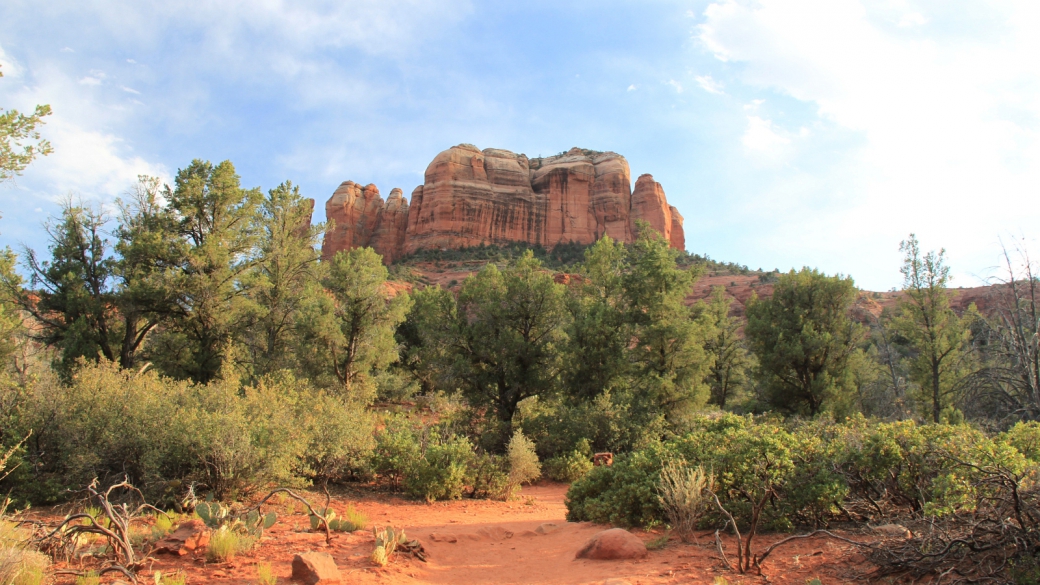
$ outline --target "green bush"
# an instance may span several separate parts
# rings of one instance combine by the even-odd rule
[[[325,393],[318,393],[304,404],[301,419],[307,426],[307,444],[303,454],[301,474],[315,480],[342,481],[367,475],[370,468],[375,445],[373,417],[360,405],[346,402],[340,397]]]
[[[466,437],[452,437],[446,440],[439,440],[428,445],[423,455],[410,469],[404,483],[406,492],[413,497],[424,499],[429,502],[437,500],[452,500],[461,498],[467,483],[469,467],[474,456],[472,445]]]
[[[663,462],[674,457],[672,450],[664,444],[657,444],[638,451],[617,456],[611,466],[594,467],[585,477],[571,485],[566,497],[567,521],[588,521],[625,526],[650,526],[660,523],[665,517],[658,496],[657,487]]]
[[[3,483],[14,497],[36,503],[54,503],[98,477],[103,486],[121,480],[125,474],[131,483],[143,489],[150,501],[174,503],[184,494],[180,492],[193,481],[222,500],[248,493],[268,484],[298,485],[315,478],[340,479],[361,473],[367,467],[372,441],[370,416],[361,409],[322,394],[288,373],[266,378],[242,389],[235,380],[200,385],[163,378],[152,372],[121,371],[114,363],[82,365],[65,385],[52,376],[43,376],[23,388],[8,389],[3,401],[12,405],[6,432],[13,437],[32,433],[32,437],[15,456],[23,463]]]
[[[584,477],[593,467],[591,460],[592,453],[587,441],[581,441],[576,449],[564,454],[546,460],[542,465],[544,475],[554,481],[572,483]]]
[[[390,418],[385,422],[385,426],[376,436],[376,444],[372,460],[372,468],[380,477],[388,480],[394,489],[399,489],[402,481],[410,472],[421,456],[422,450],[417,434],[409,421],[404,416],[395,416]]]
[[[508,460],[503,456],[483,453],[473,457],[470,464],[469,476],[472,483],[472,495],[476,498],[485,498],[504,499],[509,495],[510,487],[509,469]]]
[[[726,509],[744,526],[757,514],[763,528],[787,530],[797,525],[823,526],[838,513],[849,496],[913,514],[937,518],[959,513],[970,513],[979,502],[996,495],[996,487],[982,480],[984,469],[1002,469],[1019,476],[1039,469],[1016,448],[1016,444],[1032,455],[1038,427],[1025,423],[994,439],[967,425],[933,424],[919,425],[911,421],[884,423],[855,417],[838,424],[821,420],[785,425],[775,420],[726,415],[693,419],[685,435],[617,458],[613,467],[596,468],[571,486],[567,501],[569,518],[625,525],[648,525],[665,520],[652,491],[663,465],[674,459],[712,471],[716,479],[716,492]],[[719,512],[711,510],[705,519],[717,523]]]
[[[1028,422],[1019,422],[1013,427],[1001,436],[1001,439],[1014,447],[1028,459],[1036,463],[1040,463],[1040,421],[1032,421]]]

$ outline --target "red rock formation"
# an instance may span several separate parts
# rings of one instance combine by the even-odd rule
[[[636,235],[635,220],[646,220],[676,248],[685,248],[681,214],[667,203],[663,189],[650,175],[641,175],[633,193],[628,162],[617,153],[588,151],[576,148],[557,156],[529,160],[525,155],[498,149],[480,150],[466,143],[439,153],[426,169],[424,183],[413,191],[410,206],[396,188],[384,205],[373,184],[363,188],[350,181],[343,183],[326,205],[327,217],[337,222],[334,230],[327,234],[322,254],[326,257],[348,247],[371,246],[389,263],[416,250],[524,242],[549,248],[567,242],[590,244],[604,235],[630,243]]]
[[[379,219],[370,244],[377,252],[383,255],[384,261],[388,264],[399,258],[404,247],[406,231],[408,222],[409,205],[402,192],[399,188],[394,188],[379,213]]]
[[[637,180],[633,191],[630,217],[632,223],[631,228],[633,236],[638,236],[636,222],[641,220],[648,222],[650,226],[662,234],[665,238],[671,242],[671,234],[673,227],[671,208],[667,203],[663,189],[660,183],[655,182],[651,174],[643,174]]]
[[[379,221],[379,216],[383,206],[383,202],[377,187],[371,184],[363,187],[352,181],[346,181],[339,186],[326,204],[326,218],[335,225],[326,233],[322,249],[324,258],[331,258],[336,252],[356,247],[370,246],[372,236]]]

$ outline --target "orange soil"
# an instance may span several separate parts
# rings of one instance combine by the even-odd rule
[[[257,563],[270,562],[279,583],[289,583],[293,554],[310,551],[329,552],[339,567],[346,583],[371,584],[598,584],[610,578],[624,579],[635,585],[686,583],[711,584],[716,576],[725,576],[731,583],[799,585],[816,576],[827,584],[849,582],[867,567],[851,545],[821,537],[796,541],[776,550],[763,564],[764,576],[741,576],[722,567],[710,531],[698,535],[699,544],[683,544],[673,538],[664,549],[652,551],[647,559],[635,561],[606,561],[574,560],[574,554],[592,534],[609,527],[587,523],[566,523],[564,501],[567,485],[545,484],[525,488],[517,502],[472,500],[427,504],[379,494],[348,498],[334,498],[332,507],[341,511],[349,501],[368,516],[371,524],[404,527],[408,536],[420,540],[429,555],[426,564],[410,557],[397,556],[386,568],[376,568],[367,560],[373,545],[372,532],[334,533],[331,547],[325,544],[323,534],[310,531],[308,519],[302,512],[287,516],[283,512],[275,526],[265,533],[260,546],[228,563],[206,564],[203,558],[161,556],[141,575],[150,583],[153,571],[182,572],[190,583],[255,584]],[[756,550],[785,536],[768,534],[755,538]],[[534,531],[543,523],[556,523],[559,528],[542,536]],[[434,541],[430,535],[455,535],[457,542]],[[661,535],[634,530],[646,542]],[[727,554],[734,555],[734,541],[724,537]],[[59,583],[73,583],[69,577]]]

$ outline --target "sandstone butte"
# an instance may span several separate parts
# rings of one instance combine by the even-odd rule
[[[605,234],[624,243],[635,240],[637,220],[644,220],[667,239],[673,248],[685,249],[683,219],[675,207],[668,205],[662,186],[647,173],[638,178],[633,189],[628,161],[620,154],[575,148],[558,156],[528,159],[526,155],[499,149],[480,150],[473,145],[461,144],[439,153],[425,170],[424,184],[414,188],[409,205],[400,189],[393,189],[385,202],[376,186],[347,181],[341,184],[326,203],[326,217],[336,224],[325,236],[322,252],[327,259],[342,250],[370,245],[389,263],[422,249],[455,249],[464,247],[520,242],[549,248],[565,243],[591,244]]]

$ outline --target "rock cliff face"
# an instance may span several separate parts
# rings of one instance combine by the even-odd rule
[[[666,200],[663,188],[648,174],[640,176],[633,192],[628,162],[617,153],[589,151],[576,148],[558,156],[532,159],[502,149],[480,149],[464,143],[438,154],[426,169],[424,183],[413,191],[410,205],[396,188],[384,204],[375,185],[362,186],[349,180],[341,185],[326,204],[326,215],[336,226],[326,236],[322,251],[325,258],[350,247],[371,246],[389,263],[416,250],[523,242],[550,248],[562,243],[591,244],[605,234],[626,243],[635,240],[637,220],[645,220],[676,248],[684,248],[683,217]]]

